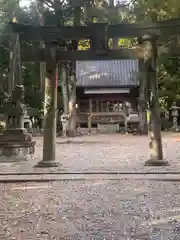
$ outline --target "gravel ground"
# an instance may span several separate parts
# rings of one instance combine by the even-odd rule
[[[28,172],[46,172],[75,171],[133,171],[137,172],[152,171],[180,171],[180,150],[178,137],[179,135],[165,135],[163,138],[164,157],[170,162],[170,166],[166,167],[145,167],[144,163],[148,158],[148,136],[133,136],[131,135],[125,136],[117,134],[111,135],[96,135],[79,137],[72,139],[72,143],[67,144],[65,139],[57,138],[57,161],[61,164],[60,167],[52,169],[44,169],[32,168],[38,161],[42,159],[42,138],[35,138],[36,142],[36,151],[35,158],[31,161],[23,163],[5,164],[0,164],[1,173],[14,172],[14,173],[21,172],[27,173]]]
[[[45,184],[30,183],[22,184],[10,184],[0,185],[0,239],[3,240],[84,240],[170,240],[180,240],[180,185],[173,183],[163,183],[151,181],[122,180],[116,181],[102,181],[64,181]]]

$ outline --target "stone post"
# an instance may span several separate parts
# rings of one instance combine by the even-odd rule
[[[157,47],[156,44],[156,36],[152,36],[146,35],[142,37],[142,43],[144,47],[144,54],[145,74],[147,87],[147,91],[149,114],[148,120],[149,122],[148,126],[149,128],[148,130],[150,139],[149,144],[149,158],[145,163],[145,165],[156,166],[161,166],[168,165],[168,162],[163,159],[162,139],[161,136],[161,128],[159,107],[157,87],[156,68]]]
[[[57,124],[56,120],[57,114],[57,77],[56,70],[57,72],[56,54],[56,50],[52,47],[50,51],[51,55],[51,59],[47,62],[46,67],[46,75],[49,80],[49,101],[47,105],[47,112],[45,116],[44,136],[43,141],[43,159],[35,166],[38,167],[55,167],[59,165],[56,161],[56,132]]]

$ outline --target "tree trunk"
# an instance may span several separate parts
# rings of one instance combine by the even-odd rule
[[[43,132],[44,130],[44,117],[47,111],[47,106],[46,101],[47,103],[46,99],[48,99],[48,95],[45,94],[48,94],[48,91],[45,90],[48,89],[49,82],[50,81],[46,79],[46,64],[42,62],[41,64],[40,62],[40,80],[39,89],[41,97],[40,96],[41,100],[41,115],[40,124],[39,128],[40,126],[40,131]],[[40,47],[44,47],[44,45],[41,41],[40,46]]]
[[[68,79],[67,68],[65,64],[62,64],[60,68],[61,69],[62,77],[62,88],[63,102],[64,112],[65,114],[69,114],[69,94],[68,83]]]
[[[43,111],[43,115],[45,114],[46,110],[46,105],[45,101],[46,103],[45,99],[49,97],[45,95],[47,94],[46,92],[46,88],[48,88],[49,81],[47,80],[46,79],[46,64],[42,62],[41,64],[40,62],[40,80],[39,89],[41,96],[41,108]],[[40,44],[40,47],[44,48],[44,44],[42,41]]]
[[[62,80],[61,84],[62,90],[63,107],[63,115],[64,117],[62,119],[62,115],[59,115],[60,124],[62,124],[62,133],[63,137],[67,137],[68,135],[68,131],[69,117],[68,119],[69,113],[69,91],[68,80],[68,76],[67,65],[66,64],[62,64],[60,65]],[[67,117],[65,121],[64,119],[65,115]]]
[[[88,1],[86,1],[84,5],[84,14],[86,21],[85,20],[86,24],[91,23],[93,22],[92,9],[92,4]]]
[[[144,75],[145,67],[144,69],[144,64],[143,60],[139,60],[139,64],[138,62],[139,68],[139,80],[140,84],[139,89],[139,101],[138,105],[139,111],[139,120],[140,118],[139,128],[140,134],[147,134],[146,114],[146,107],[147,103],[146,92],[146,80]]]
[[[38,163],[37,167],[55,167],[59,165],[56,161],[56,131],[57,123],[56,125],[57,105],[57,66],[56,62],[53,60],[49,61],[46,65],[46,76],[49,82],[49,97],[47,107],[47,112],[45,116],[45,126],[44,130],[43,147],[43,160]],[[54,49],[52,49],[52,57]]]
[[[7,88],[8,94],[11,94],[12,92],[13,87],[15,83],[16,71],[16,57],[19,38],[18,34],[15,33],[10,36],[9,48],[10,52],[9,57],[9,63],[8,80],[8,84]],[[10,21],[13,22],[17,22],[16,16],[14,11],[10,17]]]
[[[118,48],[118,43],[119,39],[120,38],[116,37],[112,39],[112,49],[117,50]],[[110,8],[114,8],[115,7],[114,4],[114,0],[110,0],[109,3]],[[111,21],[111,24],[117,24],[117,22]]]
[[[148,44],[152,52],[147,55],[152,57],[151,58],[150,65],[147,61],[146,65],[147,75],[147,80],[149,83],[150,90],[149,99],[149,115],[150,113],[149,120],[150,120],[149,127],[149,134],[150,140],[149,145],[150,149],[149,160],[144,164],[154,166],[168,165],[168,162],[163,160],[163,151],[162,146],[161,129],[159,107],[157,89],[156,68],[156,56],[157,50],[156,43],[156,39],[152,37],[149,41],[147,41]]]
[[[19,35],[17,35],[16,38],[17,43],[16,44],[16,56],[15,67],[16,65],[15,74],[15,84],[22,85],[23,85],[22,70],[21,58],[20,43]]]
[[[13,36],[11,36],[10,40],[9,49],[10,47],[9,62],[8,81],[8,94],[11,94],[12,93],[12,89],[14,85],[15,81],[15,76],[16,60],[16,56],[17,40],[17,34],[13,34]]]
[[[77,131],[76,126],[76,81],[76,61],[72,62],[71,76],[69,80],[70,81],[69,88],[69,117],[70,115],[69,122],[68,133],[69,137],[73,137],[76,136]],[[80,25],[81,10],[81,6],[80,8],[79,6],[74,8],[74,26],[76,26]],[[75,50],[77,49],[72,49]]]
[[[62,89],[63,108],[63,113],[68,115],[69,113],[69,91],[68,82],[67,67],[67,63],[61,63],[59,66],[60,68],[62,79],[61,85]],[[64,21],[63,6],[60,0],[54,0],[55,16],[55,24],[58,26],[64,26]],[[64,41],[62,40],[60,40],[59,43],[62,47],[64,45]],[[67,133],[67,131],[64,131],[64,133]],[[59,120],[60,122],[60,119]],[[68,119],[67,120],[68,122]]]
[[[70,137],[74,137],[76,134],[76,77],[74,71],[73,73],[69,80],[69,107],[68,105],[69,111],[69,118],[68,135]],[[74,68],[74,66],[71,67]]]
[[[49,92],[45,90],[48,88],[49,81],[47,80],[46,79],[46,63],[42,62],[40,64],[40,76],[39,89],[41,97],[41,110],[42,114],[40,127],[42,131],[44,128],[44,117],[47,111],[46,109],[47,107],[46,103],[46,99],[49,97],[45,94]],[[42,1],[41,0],[37,0],[37,9],[39,18],[39,22],[40,26],[44,26],[44,6]],[[45,45],[43,41],[41,41],[40,44],[40,48],[45,48]]]

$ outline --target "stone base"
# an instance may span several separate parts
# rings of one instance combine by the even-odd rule
[[[33,141],[31,146],[23,146],[20,144],[14,144],[9,143],[9,145],[5,144],[3,145],[5,146],[0,145],[0,162],[14,162],[25,161],[30,160],[33,156],[34,152],[34,148]]]
[[[41,160],[43,161],[38,162],[37,166],[36,164],[35,167],[42,168],[57,167],[60,165],[60,164],[54,161],[45,161]]]
[[[169,165],[168,161],[162,160],[150,159],[146,161],[144,165],[147,166],[169,166]]]
[[[0,158],[0,163],[6,163],[19,162],[31,160],[32,156],[28,155],[24,155],[23,157],[23,155],[17,156],[9,156],[1,155]]]
[[[15,142],[25,142],[29,141],[28,142],[32,140],[32,137],[30,133],[29,134],[25,128],[18,128],[14,129],[12,128],[8,128],[10,129],[5,129],[3,132],[1,139],[2,142],[10,142],[8,141]]]
[[[99,124],[98,122],[97,127],[98,134],[99,133],[115,133],[119,132],[120,128],[119,130],[119,124],[115,124],[111,123],[107,124]]]
[[[30,134],[28,134],[26,129],[22,128],[17,128],[19,129],[5,129],[2,134],[0,140],[0,162],[13,162],[26,161],[32,158],[33,155],[35,151],[35,146],[36,142],[31,140],[33,139],[32,138]]]
[[[180,128],[178,127],[176,128],[171,128],[171,131],[174,132],[180,132]]]

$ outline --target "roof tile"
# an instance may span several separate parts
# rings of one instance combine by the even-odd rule
[[[100,61],[77,61],[76,64],[76,68],[77,86],[82,86],[86,87],[91,86],[127,86],[129,85],[134,86],[132,85],[137,86],[138,84],[138,60],[104,60]]]

